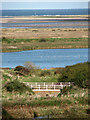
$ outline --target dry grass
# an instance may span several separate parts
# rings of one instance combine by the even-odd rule
[[[78,38],[86,36],[88,37],[88,29],[86,28],[65,28],[67,29],[63,28],[41,28],[37,29],[2,29],[2,36],[4,37],[11,38],[15,38],[13,39],[18,38],[26,39],[29,38],[27,39],[34,38],[54,38],[52,37],[57,38],[71,38],[69,37],[74,38]]]

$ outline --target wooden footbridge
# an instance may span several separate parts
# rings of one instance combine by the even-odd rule
[[[73,82],[24,82],[25,85],[30,87],[35,93],[40,95],[41,96],[47,96],[48,94],[48,96],[52,95],[53,96],[57,96],[60,92],[60,90],[64,88],[66,85],[67,87],[73,85]]]
[[[64,88],[62,87],[69,86],[73,85],[73,82],[24,82],[25,85],[30,87],[33,91],[61,91],[59,90]]]

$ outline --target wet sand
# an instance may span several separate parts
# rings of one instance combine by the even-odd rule
[[[16,23],[19,22],[24,22],[25,21],[26,23],[26,20],[57,20],[55,19],[60,20],[75,20],[73,19],[79,20],[77,19],[82,20],[88,20],[88,16],[86,15],[63,15],[59,16],[30,16],[26,17],[28,16],[24,17],[20,16],[16,17],[15,15],[15,17],[7,18],[0,18],[0,22],[4,23],[13,22],[15,21]]]

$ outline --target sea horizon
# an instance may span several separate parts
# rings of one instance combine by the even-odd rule
[[[14,9],[2,10],[2,16],[43,16],[52,15],[50,16],[59,15],[88,15],[88,9],[86,8],[81,8],[83,9],[80,8],[78,9]]]

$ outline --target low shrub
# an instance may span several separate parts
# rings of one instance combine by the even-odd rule
[[[15,75],[23,76],[26,75],[22,73],[18,71],[19,72],[15,72]]]
[[[6,75],[8,74],[3,74],[3,79],[8,80],[6,79],[11,79],[10,76]]]
[[[2,120],[9,120],[14,118],[3,108],[2,109]]]
[[[40,68],[33,63],[29,61],[27,61],[24,65],[26,69],[31,70],[39,69]]]
[[[6,41],[8,39],[6,37],[2,37],[2,41]]]
[[[45,71],[47,70],[43,71],[40,73],[40,77],[41,76],[51,75],[50,71]]]
[[[38,41],[41,42],[45,42],[48,41],[44,38],[42,38]]]
[[[56,70],[54,73],[54,75],[61,74],[61,70]]]
[[[61,90],[59,94],[58,93],[58,97],[62,95],[66,95],[69,94],[67,93],[71,91],[70,90],[74,87],[71,86],[69,87],[65,87],[62,89]]]
[[[86,88],[87,86],[88,72],[88,67],[89,63],[87,62],[84,63],[80,63],[75,65],[70,66],[66,66],[64,70],[63,70],[61,75],[58,79],[59,82],[74,82],[76,86],[77,84],[79,87]]]
[[[25,67],[21,66],[16,66],[14,70],[15,71],[19,71],[23,69]]]
[[[12,91],[17,92],[23,92],[30,91],[31,93],[31,89],[27,86],[25,86],[25,84],[18,82],[20,81],[15,80],[11,82],[9,82],[3,87],[9,92],[14,92]]]
[[[22,66],[18,66],[16,67],[15,67],[14,71],[19,71],[17,72],[16,73],[16,74],[23,75],[28,75],[30,71],[28,71],[30,70]]]

